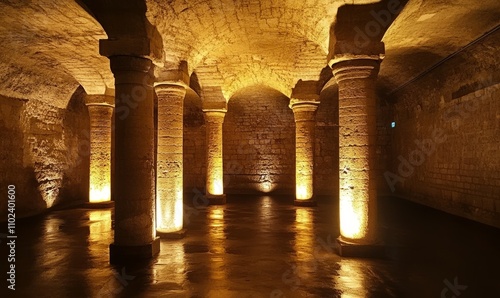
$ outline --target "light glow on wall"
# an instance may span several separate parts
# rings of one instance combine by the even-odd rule
[[[174,194],[170,195],[173,197],[167,198],[162,196],[169,196],[168,192],[158,192],[157,205],[156,215],[157,217],[157,232],[164,233],[168,233],[180,231],[183,227],[183,193],[181,189]]]
[[[259,187],[261,192],[267,193],[271,191],[272,191],[273,187],[272,188],[272,183],[268,181],[266,181],[261,183],[260,183]]]

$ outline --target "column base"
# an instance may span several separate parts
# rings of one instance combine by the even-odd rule
[[[294,199],[294,205],[297,206],[309,207],[313,207],[317,206],[317,203],[315,199],[301,200]]]
[[[110,263],[118,263],[131,262],[150,259],[158,254],[160,250],[160,238],[156,237],[152,242],[146,245],[134,246],[126,246],[120,245],[110,244]]]
[[[181,229],[181,230],[173,232],[163,232],[157,231],[156,233],[159,238],[164,239],[180,239],[184,238],[186,233],[186,229]]]
[[[344,257],[356,257],[377,258],[381,258],[385,256],[385,247],[382,243],[378,242],[373,244],[360,244],[349,242],[343,239],[339,236],[336,240],[336,247],[335,249],[338,255]]]
[[[94,209],[99,209],[112,208],[115,206],[115,202],[113,201],[106,201],[104,202],[87,202],[82,204],[81,207],[85,208]]]
[[[219,195],[206,194],[206,196],[209,205],[222,205],[226,204],[226,196],[225,194]]]

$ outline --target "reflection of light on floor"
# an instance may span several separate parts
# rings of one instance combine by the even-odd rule
[[[362,298],[367,297],[368,293],[366,287],[366,283],[364,274],[363,269],[364,265],[357,260],[350,260],[342,259],[339,264],[340,264],[340,268],[336,282],[339,288],[342,292],[341,297],[344,298]]]
[[[60,219],[53,217],[51,217],[51,218],[45,221],[45,226],[44,224],[45,232],[45,236],[49,236],[49,234],[57,233],[62,222]]]
[[[99,241],[107,238],[109,232],[111,228],[111,210],[93,210],[89,212],[89,222],[90,220],[89,228],[90,232],[89,237],[89,242]]]
[[[225,228],[224,213],[224,206],[213,206],[208,209],[208,225],[209,247],[210,252],[213,254],[210,259],[210,276],[212,279],[220,281],[225,284],[227,280],[227,274],[225,266],[226,251],[225,248],[226,242],[224,228]]]
[[[267,226],[271,223],[269,222],[272,218],[273,203],[271,197],[267,196],[263,196],[262,199],[260,207],[261,221],[260,219],[259,223]]]
[[[98,259],[103,254],[107,254],[108,250],[109,240],[111,236],[111,210],[92,210],[88,211],[89,219],[89,233],[88,237],[89,249],[89,253],[92,259]]]
[[[313,254],[314,250],[314,246],[313,215],[311,209],[307,208],[298,208],[294,211],[296,212],[295,228],[296,230],[294,248],[296,252],[296,263],[298,270],[299,277],[305,277],[309,273],[315,269],[316,261]]]
[[[176,284],[178,288],[182,288],[186,278],[187,267],[183,243],[179,241],[162,241],[160,248],[160,256],[158,257],[157,266],[154,267],[153,271],[153,275],[155,282],[162,283],[168,283],[171,288],[172,282]]]
[[[46,268],[43,273],[43,278],[46,283],[49,283],[55,280],[59,280],[66,269],[59,264],[64,264],[71,250],[67,247],[54,250],[54,246],[62,239],[69,236],[62,231],[65,227],[65,221],[55,216],[49,216],[44,222],[44,233],[38,244],[34,247],[37,256],[36,261],[39,267]]]

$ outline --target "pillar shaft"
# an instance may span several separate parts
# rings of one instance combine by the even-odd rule
[[[340,182],[339,186],[340,214],[340,223],[341,237],[348,241],[359,244],[371,244],[376,241],[377,219],[377,200],[375,171],[376,163],[376,109],[375,84],[380,62],[378,59],[352,59],[333,64],[332,68],[339,87],[339,172]]]
[[[111,136],[112,124],[113,106],[105,103],[92,103],[87,105],[89,113],[90,123],[90,164],[89,203],[95,203],[110,201],[111,197]]]
[[[114,182],[112,187],[113,197],[115,201],[115,217],[114,246],[149,246],[155,238],[155,194],[154,171],[154,133],[152,72],[152,64],[149,59],[130,56],[110,56],[111,69],[115,77],[115,160]]]
[[[181,230],[183,226],[183,103],[186,90],[183,86],[172,84],[158,84],[155,89],[158,99],[157,168],[157,198],[156,202],[157,222],[157,231],[163,233],[175,232]]]
[[[315,132],[315,115],[319,102],[312,102],[292,100],[291,107],[294,113],[296,132],[295,136],[296,140],[296,200],[299,201],[313,199],[314,169]]]
[[[213,195],[217,196],[219,195],[223,195],[223,154],[222,156],[223,148],[223,123],[226,110],[212,111],[204,111],[206,126],[207,158],[206,192],[208,196]]]

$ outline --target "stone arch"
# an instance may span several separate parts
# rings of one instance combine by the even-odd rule
[[[261,84],[255,84],[241,89],[234,93],[228,103],[228,110],[225,117],[223,129],[224,133],[223,145],[224,171],[224,188],[227,193],[293,193],[294,189],[295,165],[295,133],[293,112],[288,106],[289,98],[277,90]]]

